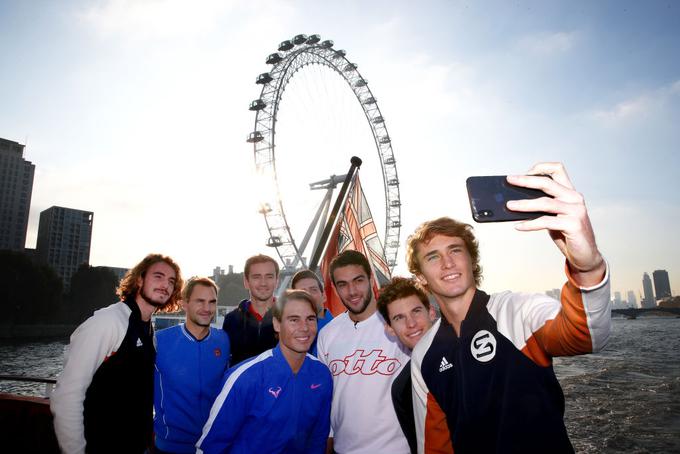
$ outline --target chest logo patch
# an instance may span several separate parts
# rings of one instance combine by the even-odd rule
[[[440,364],[439,371],[440,373],[445,371],[453,367],[453,364],[452,364],[444,357],[443,356]]]
[[[221,350],[220,348],[216,348],[215,347],[214,352],[215,357],[220,357],[221,355]]]
[[[474,336],[470,345],[472,356],[478,361],[483,362],[487,362],[494,358],[496,353],[496,340],[492,333],[486,330],[479,330]]]
[[[280,386],[276,386],[278,387],[270,387],[268,390],[269,393],[277,399],[282,389]]]
[[[136,347],[140,347],[143,346],[142,340],[138,338],[136,343]]]

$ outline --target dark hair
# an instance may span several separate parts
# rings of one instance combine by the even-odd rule
[[[117,295],[123,300],[134,301],[139,289],[137,282],[140,278],[144,278],[149,268],[156,263],[163,262],[170,266],[175,272],[175,282],[173,291],[165,305],[158,309],[161,312],[177,312],[180,308],[180,293],[183,287],[183,281],[179,267],[175,261],[169,257],[159,254],[148,254],[144,259],[127,272],[121,281],[116,291]]]
[[[380,294],[377,303],[377,308],[380,313],[388,324],[391,325],[388,309],[389,304],[397,300],[411,296],[417,296],[425,308],[429,310],[430,304],[428,297],[421,289],[413,278],[395,277],[380,289]]]
[[[479,245],[473,233],[473,228],[469,224],[463,223],[447,217],[442,217],[437,219],[425,222],[418,226],[415,232],[407,238],[406,253],[406,258],[408,267],[410,272],[416,275],[421,274],[421,269],[417,257],[418,247],[423,243],[430,241],[434,236],[439,235],[450,237],[458,237],[462,239],[471,258],[473,274],[476,286],[479,286],[482,280],[482,268],[479,262]]]
[[[271,310],[274,318],[280,322],[281,322],[285,306],[290,300],[301,300],[309,303],[315,316],[317,312],[316,306],[313,297],[307,292],[303,290],[289,290],[284,291],[284,292],[276,301]]]
[[[303,279],[314,279],[318,284],[320,291],[323,292],[324,290],[322,281],[317,274],[310,270],[305,269],[297,272],[293,277],[291,281],[291,288],[295,288],[296,284]]]
[[[278,263],[272,258],[266,255],[258,254],[247,259],[245,264],[244,271],[244,276],[247,280],[249,277],[250,269],[253,265],[261,263],[265,263],[270,262],[274,264],[276,277],[278,277],[279,273],[279,267]]]
[[[337,268],[339,268],[351,265],[358,265],[362,267],[369,279],[372,278],[371,268],[368,259],[360,252],[353,250],[346,250],[333,258],[330,264],[330,276],[334,285],[335,283],[334,273]]]
[[[206,277],[200,277],[194,276],[189,278],[186,283],[182,290],[181,297],[184,302],[188,303],[192,293],[195,286],[199,285],[215,289],[216,296],[219,292],[219,288],[215,282],[211,279]]]

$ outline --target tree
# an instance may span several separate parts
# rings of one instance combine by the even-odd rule
[[[236,306],[240,301],[249,297],[249,292],[243,287],[243,273],[231,273],[218,276],[216,284],[219,286],[218,305],[223,306]]]
[[[22,252],[3,250],[0,254],[0,310],[2,314],[3,323],[11,325],[18,324],[32,324],[51,323],[57,318],[62,294],[63,283],[61,279],[51,267],[34,263],[27,255]]]
[[[116,295],[116,290],[118,283],[118,278],[111,270],[105,267],[94,267],[84,264],[73,274],[71,281],[71,286],[70,291],[64,305],[64,315],[66,320],[70,323],[79,324],[90,316],[96,310],[114,303],[119,300]]]

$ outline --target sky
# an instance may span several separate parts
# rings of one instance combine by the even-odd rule
[[[641,293],[642,272],[667,269],[674,295],[680,292],[680,199],[680,3],[675,1],[474,1],[194,1],[164,0],[40,1],[0,0],[0,137],[26,144],[25,155],[36,167],[26,247],[35,247],[40,211],[55,205],[94,211],[91,265],[130,267],[151,251],[174,256],[186,275],[211,275],[215,265],[240,271],[246,258],[254,253],[276,254],[264,245],[268,235],[257,205],[262,188],[255,176],[252,145],[244,142],[255,121],[247,105],[261,94],[254,77],[268,70],[265,59],[283,41],[301,33],[333,40],[356,65],[376,97],[390,133],[399,176],[402,208],[401,244],[395,274],[406,275],[403,243],[420,222],[443,215],[472,223],[465,187],[467,176],[523,173],[538,161],[563,161],[577,190],[584,194],[599,246],[611,269],[612,291]],[[353,153],[365,159],[360,174],[379,227],[385,226],[380,167],[364,115],[343,80],[324,68],[313,67],[296,73],[283,95],[277,125],[276,162],[281,194],[295,238],[300,239],[322,194],[306,190],[308,184],[346,171]],[[521,233],[505,223],[474,225],[480,242],[485,291],[546,291],[564,283],[563,258],[545,232]]]

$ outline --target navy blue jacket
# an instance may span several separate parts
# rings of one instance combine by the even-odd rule
[[[227,314],[224,319],[223,328],[229,336],[231,351],[231,355],[230,366],[234,366],[244,360],[257,355],[276,346],[277,342],[277,338],[273,326],[271,309],[267,311],[262,320],[258,320],[249,310],[250,305],[252,304],[250,300],[243,300],[236,309]]]

